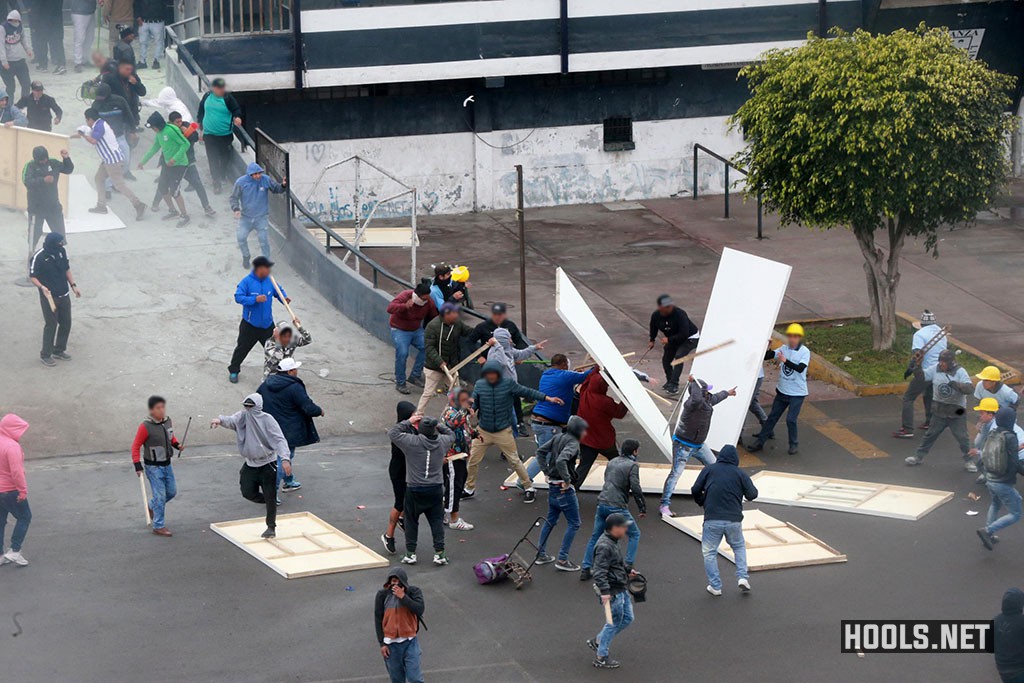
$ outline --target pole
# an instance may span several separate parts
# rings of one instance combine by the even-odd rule
[[[762,230],[763,226],[762,193],[759,189],[757,195],[757,239],[759,240],[763,239],[763,234]]]
[[[725,163],[724,180],[725,189],[724,198],[724,216],[727,220],[729,217],[729,186],[730,182],[729,177],[729,164]]]
[[[698,147],[695,143],[693,150],[693,184],[692,199],[697,201],[698,195]]]
[[[517,217],[519,236],[519,249],[521,324],[523,335],[528,337],[527,328],[526,278],[525,229],[524,210],[523,165],[515,165],[517,181]]]
[[[417,240],[418,242],[417,227],[418,190],[413,187],[412,193],[411,228],[411,272],[410,281],[415,288],[417,281]]]

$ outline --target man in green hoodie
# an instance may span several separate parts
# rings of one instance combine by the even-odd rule
[[[156,139],[138,165],[139,170],[159,151],[162,156],[163,163],[158,183],[157,196],[166,202],[170,213],[163,220],[178,219],[177,227],[183,227],[191,221],[180,192],[180,185],[189,166],[188,154],[191,144],[177,125],[168,125],[160,112],[153,112],[147,120],[146,127],[155,131]],[[158,208],[159,200],[154,204],[153,211]],[[173,203],[177,202],[177,210]]]
[[[436,395],[439,387],[447,390],[448,378],[448,369],[458,364],[461,355],[460,350],[461,340],[475,335],[474,328],[467,325],[460,319],[460,306],[452,302],[445,302],[440,308],[440,315],[429,322],[424,331],[425,356],[424,375],[424,388],[416,410],[417,414],[423,414],[430,399]],[[491,339],[487,343],[492,346],[495,340]]]

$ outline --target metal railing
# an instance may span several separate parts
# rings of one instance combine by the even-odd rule
[[[745,176],[749,175],[746,170],[738,166],[727,158],[722,156],[702,145],[695,143],[693,149],[693,176],[692,199],[698,199],[699,183],[698,154],[701,150],[708,155],[724,163],[724,218],[730,218],[730,167]],[[763,239],[762,231],[763,227],[762,194],[759,190],[757,196],[757,239]]]
[[[291,31],[291,3],[284,0],[200,0],[202,5],[200,13],[200,30],[203,35],[227,35],[239,33],[259,33]]]

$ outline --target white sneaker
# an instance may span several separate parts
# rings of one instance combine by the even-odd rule
[[[750,592],[751,588],[749,581],[745,578],[739,579],[737,584],[740,591],[744,593]]]
[[[712,587],[711,585],[707,585],[706,589],[708,593],[716,597],[723,595],[721,589],[717,589]]]
[[[6,564],[9,562],[21,566],[27,566],[28,562],[19,552],[11,550],[6,553],[2,556]]]
[[[449,523],[449,528],[455,530],[461,530],[465,531],[474,529],[474,525],[467,522],[461,518]]]

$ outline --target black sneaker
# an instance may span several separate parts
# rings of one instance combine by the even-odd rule
[[[383,543],[388,554],[393,555],[396,553],[396,549],[395,540],[393,537],[389,537],[385,534],[382,534],[381,539]]]
[[[70,361],[72,357],[65,352],[61,351],[62,352],[56,352],[52,354],[52,358],[65,361]]]
[[[405,523],[404,516],[400,516],[397,521],[397,525],[404,533],[405,531]]]
[[[619,662],[608,657],[597,657],[593,662],[593,667],[601,669],[616,669],[620,667],[620,663]]]
[[[475,497],[475,490],[471,491],[463,490],[460,496],[460,499],[463,500],[471,499]]]
[[[136,213],[136,220],[138,221],[143,219],[146,210],[146,207],[144,203],[140,202],[135,205]]]
[[[136,181],[137,177],[132,173],[130,171],[126,171],[123,175],[124,179],[130,181]]]
[[[592,651],[597,652],[598,648],[598,642],[594,639],[587,639],[586,644]]]
[[[758,452],[763,450],[764,446],[763,442],[757,441],[746,449],[752,453]]]
[[[536,498],[536,494],[535,490],[531,489],[524,492],[524,504],[531,504],[535,502]]]
[[[104,215],[108,213],[108,210],[106,206],[100,206],[98,205],[87,210],[89,213],[98,214]]]
[[[567,560],[557,560],[555,564],[555,569],[560,571],[567,572],[571,572],[580,571],[580,565],[576,564],[570,560],[566,559]]]
[[[83,69],[83,65],[79,64],[75,64],[74,67],[74,72],[76,73],[80,73]]]
[[[176,227],[180,228],[184,227],[190,223],[191,219],[189,215],[184,214],[176,224]]]
[[[144,61],[136,63],[136,69],[138,70],[147,69],[147,63]]]
[[[211,207],[205,207],[204,210],[205,215],[209,217],[213,217],[217,215],[217,212]]]
[[[585,567],[581,569],[580,576],[580,581],[589,581],[592,577],[591,569]]]
[[[986,528],[979,528],[976,532],[985,548],[990,551],[993,550],[993,542],[991,534],[987,530]]]
[[[158,60],[154,59],[152,66],[153,69],[161,69],[160,64]]]
[[[176,210],[170,212],[161,218],[162,220],[167,221],[175,220],[181,218],[181,214]]]
[[[789,455],[794,455],[798,453],[798,447],[795,445],[791,445],[788,449],[788,451],[787,451]]]
[[[276,527],[269,527],[261,534],[261,538],[267,539],[276,537]]]
[[[662,387],[666,394],[671,395],[675,395],[679,393],[679,389],[678,385],[672,384],[667,384]]]
[[[41,357],[40,359],[41,363],[49,367],[57,366],[57,363],[50,357]]]

